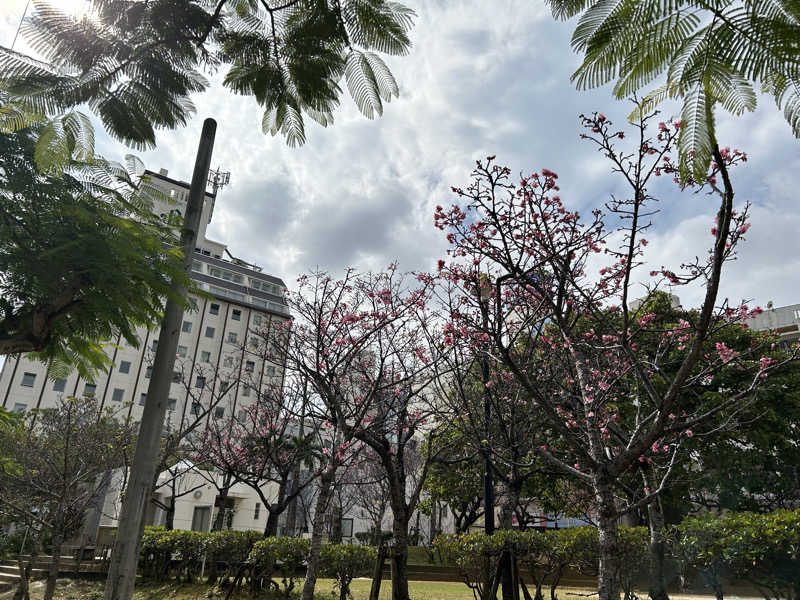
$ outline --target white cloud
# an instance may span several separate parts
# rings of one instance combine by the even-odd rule
[[[290,284],[299,272],[318,266],[339,272],[348,265],[378,269],[397,259],[403,268],[432,268],[444,251],[444,238],[432,225],[433,206],[451,202],[450,186],[467,184],[475,159],[494,153],[515,172],[549,168],[559,172],[564,202],[582,209],[602,205],[611,193],[623,190],[600,155],[579,139],[578,113],[599,110],[621,124],[631,108],[628,103],[614,101],[608,89],[578,93],[568,79],[580,60],[570,51],[569,38],[574,24],[553,21],[542,2],[417,1],[411,3],[418,14],[412,54],[389,61],[401,87],[401,97],[386,106],[384,117],[370,122],[359,115],[351,99],[344,97],[332,129],[309,125],[307,147],[292,150],[260,131],[260,112],[253,99],[234,96],[221,89],[219,73],[211,90],[195,99],[199,112],[186,129],[159,132],[157,150],[141,154],[149,168],[167,167],[174,177],[189,179],[202,118],[213,116],[219,124],[213,163],[233,172],[231,185],[220,194],[210,235],[229,244],[233,253],[258,263]],[[754,202],[753,227],[739,259],[730,268],[722,291],[734,298],[745,297],[778,304],[798,301],[795,289],[800,211],[795,200],[800,168],[796,140],[769,98],[763,97],[758,111],[737,119],[719,114],[719,139],[749,152],[752,160],[734,172],[738,200]],[[678,194],[664,182],[653,188],[664,200],[658,226],[650,234],[650,258],[657,267],[701,251],[708,242],[713,202],[702,195]],[[14,0],[0,9],[0,37],[9,42],[25,1]],[[125,150],[101,136],[101,150],[110,157],[120,156]],[[694,302],[698,292],[685,292],[684,303]]]

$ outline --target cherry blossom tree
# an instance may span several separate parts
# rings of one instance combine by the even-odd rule
[[[536,457],[582,482],[592,490],[599,533],[599,599],[618,599],[620,587],[617,522],[623,513],[651,503],[660,494],[671,473],[669,465],[638,502],[619,508],[616,486],[625,473],[658,457],[674,462],[681,445],[705,420],[746,403],[766,376],[779,365],[758,345],[741,352],[713,340],[716,332],[737,326],[760,309],[718,298],[722,271],[750,226],[747,206],[735,208],[731,168],[747,159],[744,153],[714,146],[714,162],[705,181],[688,180],[686,185],[706,191],[718,199],[715,222],[709,224],[711,247],[706,256],[652,270],[648,276],[644,265],[645,233],[657,217],[656,199],[648,190],[656,178],[678,172],[672,158],[681,121],[656,123],[656,114],[644,115],[634,128],[633,150],[619,149],[625,136],[601,113],[581,117],[585,139],[594,144],[629,188],[630,197],[613,198],[584,217],[561,201],[557,174],[548,169],[521,176],[517,184],[512,183],[510,169],[496,165],[493,157],[478,162],[468,188],[453,188],[458,201],[449,208],[436,207],[435,226],[447,232],[449,260],[439,262],[443,274],[461,293],[452,307],[443,342],[452,346],[466,344],[485,349],[496,365],[528,395],[532,407],[554,432],[555,444],[541,443],[535,450]],[[703,300],[694,317],[664,328],[632,296],[648,297],[666,283],[677,289],[691,284],[703,288]],[[710,403],[686,395],[686,389],[714,384],[715,378],[735,368],[750,374],[744,383]]]
[[[356,441],[367,446],[375,453],[389,481],[394,535],[394,564],[393,593],[396,598],[409,598],[406,572],[409,520],[418,502],[427,465],[427,461],[409,477],[407,461],[417,444],[418,432],[430,421],[424,393],[430,381],[436,350],[427,304],[433,281],[427,274],[414,277],[401,274],[393,264],[383,273],[359,273],[349,270],[338,280],[321,271],[299,279],[296,292],[286,298],[295,320],[290,324],[277,326],[262,335],[276,341],[270,344],[278,353],[274,361],[280,361],[288,372],[307,379],[318,401],[310,408],[312,416],[338,432],[331,453],[339,461]],[[313,582],[307,579],[303,599],[312,598]]]
[[[267,520],[264,532],[265,537],[277,535],[279,517],[289,505],[314,479],[309,477],[300,482],[292,482],[291,478],[297,464],[302,463],[313,469],[320,450],[312,424],[306,423],[304,435],[300,435],[298,408],[304,401],[302,389],[288,386],[282,389],[269,388],[265,391],[254,390],[256,397],[252,403],[241,407],[226,419],[210,419],[199,446],[198,462],[204,462],[223,474],[223,480],[230,483],[221,490],[222,494],[237,482],[245,484],[256,493],[267,511]]]

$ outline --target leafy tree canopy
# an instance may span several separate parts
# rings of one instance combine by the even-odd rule
[[[399,3],[385,0],[92,0],[88,15],[73,19],[55,6],[38,0],[24,32],[34,50],[44,58],[45,63],[0,46],[0,82],[8,94],[0,110],[0,127],[17,129],[42,116],[56,116],[85,103],[101,121],[110,135],[138,149],[155,146],[155,129],[183,126],[194,110],[190,95],[207,90],[209,83],[202,73],[225,68],[224,86],[234,93],[253,97],[263,110],[262,129],[274,135],[280,133],[291,147],[305,143],[305,116],[327,127],[340,100],[342,78],[361,112],[370,119],[382,114],[383,104],[399,93],[396,81],[379,54],[402,55],[409,51],[414,12]]]
[[[139,177],[130,173],[120,165],[98,162],[75,165],[71,173],[46,175],[37,168],[34,158],[39,137],[37,129],[27,129],[11,134],[0,134],[0,355],[34,351],[40,359],[50,361],[52,368],[77,366],[82,375],[90,378],[93,370],[106,366],[107,358],[101,344],[119,335],[132,345],[139,345],[135,332],[136,325],[149,325],[159,320],[164,298],[171,295],[170,282],[173,277],[189,282],[181,267],[181,258],[172,228],[151,214],[152,199],[146,192],[136,193]],[[129,161],[130,169],[142,169],[132,157]]]
[[[614,93],[619,98],[625,98],[650,86],[661,77],[663,83],[648,92],[645,113],[665,98],[683,98],[682,118],[684,125],[680,139],[684,178],[690,174],[702,182],[710,163],[714,144],[713,106],[718,103],[736,116],[756,108],[758,88],[774,97],[796,136],[800,137],[800,3],[789,0],[548,0],[554,16],[564,19],[580,15],[572,40],[573,49],[584,55],[584,61],[572,76],[579,88],[593,88],[614,81]]]

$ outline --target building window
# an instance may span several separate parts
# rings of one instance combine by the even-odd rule
[[[187,333],[191,333],[193,325],[191,321],[183,321],[182,326],[182,332]]]
[[[262,316],[260,315],[253,315],[252,319],[253,321],[254,326],[260,326],[262,323]]]
[[[55,379],[54,382],[53,387],[53,391],[61,392],[65,391],[66,383],[66,379]]]
[[[267,369],[267,375],[270,376],[275,376],[276,374],[276,368],[273,366],[268,366]]]
[[[21,403],[15,403],[14,406],[13,412],[19,414],[24,414],[27,409],[27,404]]]
[[[204,376],[197,376],[196,379],[195,387],[202,389],[205,387],[206,379]]]
[[[244,397],[249,397],[250,395],[250,386],[246,385],[243,386],[242,395]]]
[[[194,417],[195,416],[199,415],[201,411],[201,406],[199,402],[193,402],[191,408],[191,413]]]
[[[27,372],[23,374],[23,377],[21,382],[21,386],[28,387],[34,387],[35,380],[36,378],[36,374]]]
[[[226,356],[223,361],[223,365],[225,368],[229,368],[233,367],[233,358],[230,356]]]
[[[341,530],[343,538],[351,538],[353,535],[353,518],[345,518],[341,520]]]
[[[112,393],[112,401],[117,402],[122,402],[124,397],[124,389],[119,388],[115,388]]]
[[[87,396],[94,396],[94,395],[96,391],[96,385],[91,383],[86,383],[84,389],[84,395]]]
[[[173,371],[172,378],[172,382],[175,383],[179,383],[183,381],[183,373],[180,371]]]
[[[249,349],[253,350],[257,349],[258,345],[258,338],[254,336],[251,336],[249,340]]]
[[[201,351],[201,362],[205,363],[209,363],[210,361],[211,355],[209,351]]]
[[[128,361],[121,361],[119,367],[119,372],[125,374],[129,373],[131,365],[132,364]]]
[[[241,310],[234,309],[232,312],[232,320],[239,321],[241,320]]]
[[[144,406],[146,402],[147,394],[145,393],[141,393],[140,396],[139,400],[139,404],[140,406]]]
[[[248,373],[252,373],[254,370],[255,366],[255,362],[253,361],[246,361],[245,371]]]
[[[151,348],[154,353],[157,351],[158,344],[158,340],[153,340],[152,342],[152,346]]]
[[[224,407],[219,407],[219,406],[215,408],[215,414],[214,412],[215,419],[221,419],[224,417],[225,409]]]
[[[177,355],[181,358],[186,358],[188,352],[188,348],[185,346],[179,345],[177,348]]]
[[[793,314],[794,314],[795,321],[796,320],[800,320],[800,309],[795,309]]]
[[[257,502],[255,504],[254,513],[254,517],[253,515],[254,520],[259,520],[260,516],[261,503]]]
[[[167,409],[170,411],[174,411],[176,408],[177,400],[174,398],[169,398],[168,400],[168,404]]]
[[[152,366],[147,366],[146,369],[145,374],[145,378],[150,378],[152,374]]]
[[[203,270],[203,264],[199,261],[193,261],[192,266],[192,270],[196,272],[202,272]]]
[[[228,342],[233,344],[237,343],[238,337],[237,333],[235,332],[229,332],[228,335]]]
[[[210,314],[214,315],[218,315],[219,314],[220,306],[218,303],[211,303],[210,306]]]
[[[208,338],[213,338],[215,334],[215,328],[213,327],[207,327],[205,332],[205,336]]]

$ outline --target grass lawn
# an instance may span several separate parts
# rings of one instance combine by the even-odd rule
[[[151,584],[138,584],[133,600],[220,600],[224,595],[216,595],[205,585],[168,583],[159,585]],[[410,595],[413,600],[473,600],[472,592],[463,584],[456,582],[441,582],[411,581],[410,586]],[[104,580],[81,580],[61,579],[55,595],[56,600],[102,600]],[[320,579],[317,586],[316,600],[338,600],[338,594],[334,595],[333,581],[328,579]],[[369,579],[364,578],[353,581],[351,589],[355,600],[367,600],[371,583]],[[558,597],[562,600],[580,600],[593,590],[566,587],[558,589]],[[713,596],[709,594],[672,594],[671,600],[713,600]],[[34,582],[31,591],[31,600],[42,600],[44,588],[43,582]],[[381,600],[391,600],[391,581],[384,580],[381,591]],[[743,594],[736,594],[731,591],[725,595],[732,600],[742,600],[756,597]],[[13,590],[0,595],[0,600],[10,600],[13,595]],[[250,599],[248,594],[236,594],[232,596],[238,600]],[[296,590],[299,594],[303,581],[299,581]],[[646,591],[642,591],[640,597],[646,600]]]

